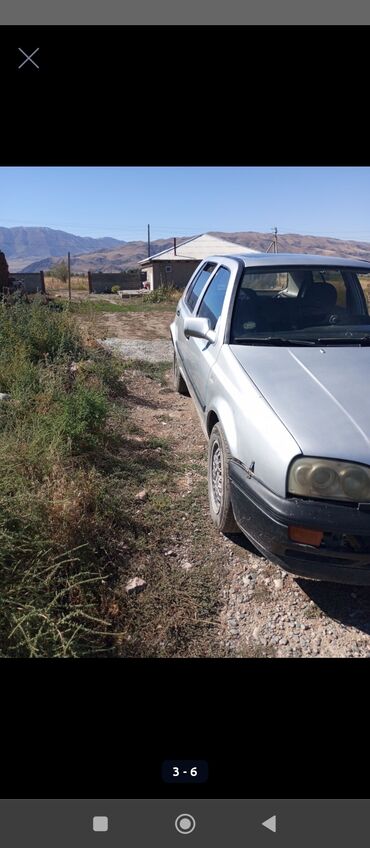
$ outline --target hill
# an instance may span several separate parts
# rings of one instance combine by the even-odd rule
[[[132,267],[136,266],[139,261],[147,256],[147,241],[131,241],[123,244],[113,249],[96,250],[87,254],[71,256],[71,269],[75,272],[80,272],[85,273],[89,270],[94,271],[116,272]],[[28,271],[32,271],[47,270],[61,258],[57,256],[49,256],[41,260],[37,260],[21,270]],[[154,253],[169,249],[173,244],[173,239],[159,239],[151,242],[151,252]],[[13,271],[13,265],[10,261],[9,265]],[[187,240],[184,238],[178,242]],[[20,271],[20,268],[14,269]]]
[[[344,257],[352,257],[370,260],[370,243],[338,239],[327,237],[291,233],[282,235],[278,234],[278,251],[282,253],[322,253],[326,255],[336,255]],[[210,232],[211,235],[223,238],[260,251],[265,251],[272,240],[272,233],[260,233],[252,231],[244,232]]]
[[[0,227],[0,250],[4,252],[13,270],[20,270],[33,261],[40,260],[47,256],[64,256],[68,253],[82,255],[89,252],[102,249],[114,249],[125,243],[122,241],[108,237],[99,238],[83,237],[59,230],[55,230],[47,227],[14,227],[10,228]]]

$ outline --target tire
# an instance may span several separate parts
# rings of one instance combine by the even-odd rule
[[[221,533],[239,533],[240,529],[236,523],[233,512],[231,501],[230,485],[228,471],[228,462],[231,456],[224,432],[220,424],[216,424],[213,428],[210,436],[208,452],[208,490],[210,510],[212,520]]]
[[[181,374],[179,369],[175,352],[174,351],[173,358],[173,377],[174,387],[175,391],[181,395],[189,396],[189,392],[185,381]]]

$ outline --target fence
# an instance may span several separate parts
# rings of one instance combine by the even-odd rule
[[[21,283],[24,290],[28,293],[36,293],[38,292],[45,293],[44,272],[40,271],[41,272],[31,272],[12,274],[10,275],[12,280],[13,284]]]
[[[142,288],[143,274],[138,268],[130,271],[113,273],[95,272],[88,272],[88,284],[90,293],[110,293],[113,286],[118,286],[123,290],[137,290]]]

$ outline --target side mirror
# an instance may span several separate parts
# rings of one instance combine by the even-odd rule
[[[192,337],[204,339],[211,343],[214,343],[216,339],[216,334],[210,327],[210,323],[208,318],[203,318],[195,317],[193,318],[185,318],[184,323],[184,333],[187,338]]]

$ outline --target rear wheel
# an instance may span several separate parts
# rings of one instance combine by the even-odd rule
[[[231,456],[224,432],[220,424],[216,424],[212,430],[209,442],[208,457],[208,489],[210,510],[212,519],[217,528],[224,533],[233,533],[240,532],[234,517],[231,501],[230,485],[228,471],[228,462]]]
[[[182,395],[188,396],[189,392],[185,381],[181,374],[178,366],[176,354],[174,352],[173,357],[173,375],[174,387],[175,391]]]

